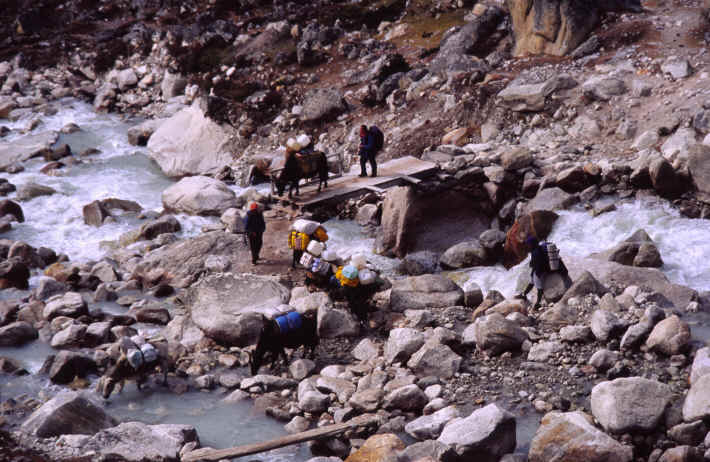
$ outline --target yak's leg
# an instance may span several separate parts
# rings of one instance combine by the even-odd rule
[[[117,384],[117,389],[118,393],[122,393],[124,387],[125,381],[125,379],[121,379]]]

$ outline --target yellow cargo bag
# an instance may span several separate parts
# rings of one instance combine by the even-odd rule
[[[352,279],[350,279],[346,277],[342,274],[343,267],[341,265],[337,270],[335,274],[335,276],[341,284],[343,286],[353,287],[357,287],[359,284],[359,280],[358,278]]]
[[[321,242],[326,242],[329,238],[327,233],[325,229],[321,226],[320,226],[314,231],[313,235],[315,239]]]
[[[299,250],[306,250],[307,247],[310,240],[308,236],[304,233],[296,231],[291,231],[289,234],[288,244],[290,249]]]

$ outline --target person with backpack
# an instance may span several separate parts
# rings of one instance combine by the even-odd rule
[[[366,177],[366,165],[368,161],[370,163],[372,172],[371,174],[372,178],[377,176],[377,166],[375,157],[377,153],[383,146],[384,137],[381,131],[374,125],[369,128],[365,125],[361,125],[360,130],[360,145],[359,150],[361,170],[360,177]]]
[[[541,242],[535,237],[531,235],[527,237],[525,242],[529,249],[531,254],[530,264],[531,270],[531,281],[522,293],[517,296],[520,298],[527,298],[527,295],[534,286],[537,290],[537,298],[533,309],[539,308],[542,300],[545,281],[546,277],[552,272],[560,272],[565,281],[566,286],[570,286],[571,284],[567,269],[560,258],[556,246],[550,243]],[[551,257],[548,253],[548,244],[551,247],[552,259],[555,263],[556,268],[551,268]]]
[[[248,238],[252,257],[252,264],[256,265],[258,261],[263,242],[263,234],[266,228],[265,221],[257,203],[252,202],[244,220],[244,228]]]

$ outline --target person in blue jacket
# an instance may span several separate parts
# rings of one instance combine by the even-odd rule
[[[545,280],[546,276],[551,271],[546,250],[534,236],[528,236],[525,242],[530,250],[531,257],[530,261],[531,273],[531,281],[520,296],[522,298],[527,298],[527,294],[534,286],[537,290],[537,299],[533,309],[539,308],[542,300]]]
[[[361,125],[360,130],[360,144],[359,151],[361,170],[360,177],[367,177],[366,168],[366,163],[369,162],[372,170],[371,176],[374,177],[377,175],[377,166],[375,158],[375,138],[366,125]]]
[[[252,258],[252,264],[256,265],[259,259],[259,255],[263,242],[263,234],[265,231],[266,227],[262,212],[260,211],[257,203],[253,202],[250,206],[245,218],[245,231],[247,235],[250,247]]]

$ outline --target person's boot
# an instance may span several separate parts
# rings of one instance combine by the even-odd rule
[[[365,177],[367,176],[366,171],[366,165],[365,161],[361,159],[360,163],[361,167],[361,172],[359,176],[361,177]]]
[[[373,163],[372,166],[372,172],[371,176],[374,177],[378,176],[377,175],[377,168],[376,164]]]
[[[539,289],[537,291],[537,297],[536,302],[533,308],[536,309],[540,308],[543,296],[543,290]]]

